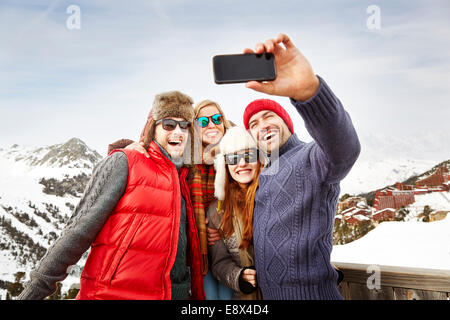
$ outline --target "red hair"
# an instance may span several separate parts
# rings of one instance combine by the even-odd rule
[[[241,187],[231,176],[228,169],[226,171],[227,173],[225,179],[225,198],[222,202],[223,214],[220,229],[223,237],[228,238],[232,236],[234,232],[233,221],[233,211],[237,216],[237,218],[242,218],[243,224],[243,229],[239,249],[247,249],[253,242],[253,231],[252,227],[253,219],[254,202],[255,194],[259,184],[259,176],[262,165],[258,160],[258,164],[253,181],[244,188]]]

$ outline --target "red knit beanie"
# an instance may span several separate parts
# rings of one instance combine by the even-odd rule
[[[243,119],[244,124],[246,129],[249,130],[249,121],[252,116],[257,113],[264,110],[269,110],[275,112],[278,116],[282,118],[287,125],[292,134],[293,132],[294,134],[293,123],[290,117],[286,111],[281,105],[274,101],[269,99],[257,99],[250,103],[246,108],[244,112]]]

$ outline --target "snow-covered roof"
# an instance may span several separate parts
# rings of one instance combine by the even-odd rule
[[[352,211],[350,211],[344,214],[342,214],[343,216],[348,218],[349,217],[353,216],[355,213],[353,209]]]
[[[358,206],[363,207],[367,207],[367,205],[365,201],[361,201],[356,204],[357,208]]]
[[[395,190],[391,193],[394,195],[410,194],[414,193],[414,190]]]
[[[346,209],[340,213],[343,215],[345,215],[353,211],[354,209],[355,211],[355,207],[351,207],[351,208]]]
[[[386,208],[379,210],[372,214],[375,215],[384,211],[390,211],[395,212],[396,210],[392,208]]]
[[[357,214],[353,216],[355,218],[360,221],[369,220],[371,219],[365,216],[360,214]]]

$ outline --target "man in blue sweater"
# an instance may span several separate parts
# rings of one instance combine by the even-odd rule
[[[343,299],[337,287],[338,272],[331,266],[330,259],[335,212],[340,189],[339,183],[348,173],[358,157],[360,150],[360,144],[350,118],[340,102],[327,85],[323,79],[315,75],[310,64],[286,35],[280,34],[277,38],[268,40],[264,43],[257,43],[255,51],[246,48],[244,53],[255,53],[270,52],[274,53],[277,70],[277,79],[267,83],[252,81],[246,83],[246,87],[272,95],[289,97],[291,102],[303,118],[306,128],[315,141],[308,143],[300,141],[293,129],[293,124],[287,112],[277,102],[266,99],[259,99],[249,104],[244,113],[244,124],[258,143],[259,147],[269,155],[270,165],[264,169],[259,178],[259,187],[255,196],[255,206],[253,220],[253,232],[257,275],[264,299]]]

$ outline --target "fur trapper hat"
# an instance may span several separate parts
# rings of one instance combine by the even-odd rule
[[[140,140],[144,142],[145,149],[147,149],[154,138],[155,122],[161,119],[169,117],[183,118],[188,121],[192,122],[194,118],[193,101],[191,97],[178,91],[171,91],[162,93],[156,95],[154,101],[153,106],[149,113],[146,123],[141,133]],[[191,126],[190,131],[190,135],[193,136],[193,131]],[[191,150],[193,153],[193,148],[191,145]]]
[[[192,122],[194,118],[193,102],[192,98],[178,91],[172,91],[168,92],[162,93],[156,95],[154,101],[152,111],[152,116],[155,121],[165,118],[170,117],[182,118],[188,121]]]

